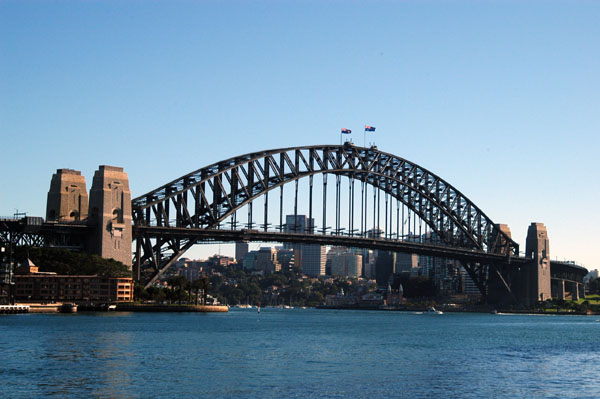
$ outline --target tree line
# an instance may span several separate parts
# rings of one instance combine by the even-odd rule
[[[151,301],[159,303],[165,302],[182,304],[183,303],[202,305],[207,304],[207,298],[209,294],[210,284],[209,279],[205,276],[189,282],[184,276],[173,276],[167,279],[168,287],[161,287],[151,286],[146,289],[142,284],[136,284],[134,290],[134,299],[138,301]]]
[[[97,255],[92,255],[82,252],[76,252],[63,249],[51,248],[42,248],[22,246],[16,247],[12,256],[15,263],[20,265],[29,259],[37,266],[40,272],[54,272],[60,275],[97,275],[107,277],[132,277],[131,271],[127,265],[113,259],[105,259]]]

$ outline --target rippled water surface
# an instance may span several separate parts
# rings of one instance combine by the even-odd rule
[[[600,324],[598,316],[553,316],[454,314],[433,315],[396,312],[345,311],[301,309],[236,310],[225,314],[165,313],[105,313],[0,315],[0,377],[2,381],[1,397],[14,398],[50,397],[137,398],[160,397],[256,398],[512,398],[518,397],[600,398]]]

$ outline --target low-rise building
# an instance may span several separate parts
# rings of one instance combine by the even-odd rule
[[[20,302],[35,302],[39,301],[48,302],[62,302],[67,301],[79,303],[102,303],[129,302],[133,301],[133,279],[125,277],[107,277],[94,275],[90,276],[80,275],[60,275],[48,272],[39,272],[37,267],[28,260],[24,265],[18,268],[15,274],[15,301]]]

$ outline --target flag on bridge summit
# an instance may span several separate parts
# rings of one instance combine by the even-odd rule
[[[351,130],[350,129],[342,128],[341,131],[342,134],[351,134]]]
[[[367,125],[365,125],[365,131],[368,132],[373,132],[377,129],[375,127]]]

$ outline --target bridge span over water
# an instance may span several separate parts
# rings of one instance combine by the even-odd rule
[[[102,166],[96,173],[88,201],[85,182],[79,172],[62,169],[54,175],[49,193],[46,220],[26,226],[14,221],[0,222],[0,237],[4,241],[19,240],[40,245],[77,247],[131,264],[138,280],[149,285],[196,243],[244,241],[310,243],[375,249],[419,254],[459,260],[482,293],[491,301],[531,302],[550,298],[552,292],[551,285],[558,286],[558,297],[568,291],[579,293],[582,278],[588,271],[576,265],[551,262],[547,232],[541,223],[530,225],[524,256],[519,256],[519,245],[512,240],[508,226],[495,223],[463,193],[434,173],[408,160],[372,147],[360,147],[347,143],[343,145],[308,146],[269,150],[240,155],[207,166],[174,180],[132,200],[125,172],[120,168]],[[300,214],[310,222],[303,224],[296,222]]]

